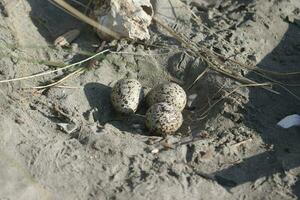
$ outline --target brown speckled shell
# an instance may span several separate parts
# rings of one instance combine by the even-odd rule
[[[139,104],[143,97],[142,86],[137,80],[133,79],[121,79],[116,83],[112,89],[111,97],[111,101],[113,106],[116,111],[121,113],[128,114],[136,112],[137,109]]]
[[[176,108],[166,103],[158,103],[153,105],[152,105],[148,110],[146,114],[146,125],[148,129],[152,132],[157,134],[164,135],[170,134],[176,132],[181,126],[183,122],[183,118],[181,112]]]
[[[160,84],[153,88],[147,95],[146,99],[148,106],[152,106],[152,105],[157,103],[164,102],[168,103],[168,104],[178,108],[181,112],[183,110],[186,104],[187,99],[186,94],[182,87],[175,83],[163,83],[165,84]]]

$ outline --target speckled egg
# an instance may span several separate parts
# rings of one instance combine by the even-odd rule
[[[177,108],[181,111],[183,110],[186,104],[187,100],[186,94],[182,87],[175,83],[163,83],[165,84],[160,84],[153,88],[147,95],[146,100],[148,105],[150,106],[157,103],[164,102],[165,102]]]
[[[176,107],[172,106],[167,103],[163,102],[164,103],[158,103],[151,106],[148,110],[146,114],[146,125],[148,129],[152,132],[157,134],[164,135],[170,134],[176,132],[181,126],[183,122],[183,118],[181,113]]]
[[[111,101],[113,106],[116,111],[121,113],[128,114],[136,112],[137,109],[139,104],[143,97],[142,85],[137,80],[133,79],[121,79],[116,83],[112,89],[111,97]]]

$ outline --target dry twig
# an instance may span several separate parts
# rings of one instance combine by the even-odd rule
[[[109,51],[108,49],[97,53],[96,54],[85,59],[80,61],[66,66],[55,70],[52,70],[40,73],[34,75],[26,76],[17,78],[2,80],[1,79],[0,83],[5,83],[17,81],[26,80],[35,78],[51,74],[68,69],[81,64],[90,60],[104,53]]]
[[[107,27],[101,25],[96,21],[87,16],[79,11],[63,0],[49,0],[50,2],[54,2],[54,4],[61,8],[73,16],[86,23],[92,26],[102,32],[106,34],[111,36],[111,37],[116,39],[120,39],[121,37],[119,34],[112,30],[107,28]]]

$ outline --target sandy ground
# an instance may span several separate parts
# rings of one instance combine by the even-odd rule
[[[276,126],[277,122],[287,115],[300,112],[300,101],[277,84],[273,88],[281,94],[275,94],[260,88],[241,88],[231,96],[225,96],[237,86],[237,82],[211,71],[204,76],[192,89],[187,90],[187,86],[203,71],[205,64],[198,58],[192,56],[157,26],[153,25],[151,29],[151,40],[144,44],[132,44],[125,42],[111,43],[106,46],[129,54],[109,54],[100,62],[95,63],[91,69],[68,80],[63,87],[54,87],[44,90],[36,90],[31,88],[62,77],[67,71],[60,72],[39,78],[2,84],[0,88],[0,184],[0,199],[171,199],[297,199],[300,195],[300,153],[299,144],[300,140],[299,127],[284,130]],[[193,42],[203,45],[216,52],[245,63],[256,63],[262,69],[283,72],[300,71],[300,0],[250,0],[196,1],[188,1],[191,8],[211,30],[206,30],[192,21],[189,14],[179,8],[175,9],[169,14],[176,17],[180,23],[176,24],[175,29],[189,36]],[[57,36],[72,28],[82,29],[80,37],[75,41],[80,49],[93,52],[101,42],[91,28],[69,16],[46,1],[32,0],[18,0],[5,2],[0,0],[0,80],[29,75],[52,69],[38,61],[42,60],[67,62],[72,63],[85,57],[50,45]],[[135,77],[145,86],[150,87],[157,83],[169,80],[176,81],[184,86],[191,100],[184,112],[185,122],[181,130],[167,140],[171,143],[192,136],[196,137],[200,135],[202,139],[191,143],[178,145],[173,149],[164,150],[155,155],[151,153],[152,149],[161,147],[156,138],[149,135],[143,121],[144,108],[139,109],[140,116],[123,117],[114,112],[109,101],[110,90],[115,81],[124,77]],[[292,76],[272,76],[272,78],[287,84],[299,84],[299,75]],[[253,73],[236,67],[236,73],[260,82],[267,81]],[[205,118],[201,118],[205,105],[212,104],[222,97],[226,97],[208,112]],[[285,86],[295,94],[300,96],[299,87]],[[155,11],[159,12],[161,7],[157,6]]]

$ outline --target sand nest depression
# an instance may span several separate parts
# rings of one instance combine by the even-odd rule
[[[300,193],[299,184],[299,127],[283,128],[276,125],[283,117],[299,113],[300,107],[299,73],[300,53],[300,1],[294,0],[288,2],[256,0],[242,1],[212,1],[146,0],[60,1],[0,0],[0,113],[1,148],[0,153],[0,181],[3,186],[0,190],[0,199],[184,199],[297,199]]]

